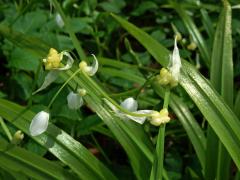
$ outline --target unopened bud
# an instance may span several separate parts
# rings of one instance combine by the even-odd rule
[[[189,50],[194,51],[197,47],[196,43],[192,42],[187,46],[188,51]]]
[[[18,130],[18,132],[17,130],[12,139],[12,144],[18,145],[19,144],[20,144],[24,137],[24,133],[23,135],[22,131]]]
[[[87,93],[88,92],[84,89],[78,89],[77,92],[78,92],[80,96],[85,96]]]
[[[181,33],[177,32],[175,36],[177,41],[181,41],[182,40],[182,36]]]
[[[150,120],[150,123],[155,126],[160,126],[162,124],[168,123],[170,121],[170,117],[168,115],[168,109],[165,108],[163,109],[159,112],[155,111],[153,112]]]

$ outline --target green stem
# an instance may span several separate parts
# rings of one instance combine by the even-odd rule
[[[0,119],[0,123],[2,127],[10,142],[12,141],[12,136],[6,124],[5,124],[3,119],[2,118],[1,116]]]
[[[62,90],[69,82],[74,76],[80,72],[80,69],[79,69],[73,73],[67,80],[60,88],[56,93],[52,99],[51,100],[47,108],[48,109],[50,109],[51,105],[52,105],[56,98]]]
[[[164,155],[164,150],[165,132],[165,124],[161,124],[163,125],[160,125],[158,135],[156,147],[156,152],[153,166],[151,174],[151,180],[154,179],[161,180],[163,175],[164,167],[163,169]],[[164,100],[163,108],[168,108],[169,103],[170,99],[170,91],[168,88],[165,93]]]

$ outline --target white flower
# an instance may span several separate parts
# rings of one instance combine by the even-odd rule
[[[72,91],[68,94],[67,99],[69,109],[73,109],[74,110],[79,109],[83,104],[83,99],[80,93],[75,93]]]
[[[130,111],[131,112],[137,111],[138,105],[137,101],[133,98],[131,97],[126,99],[119,105],[122,107]]]
[[[108,100],[106,99],[104,99],[106,103],[116,114],[118,116],[123,119],[129,119],[134,121],[140,124],[142,124],[148,119],[152,125],[157,126],[161,126],[159,125],[164,124],[170,121],[170,117],[168,115],[168,110],[165,108],[160,111],[160,112],[152,110],[137,110],[138,104],[136,100],[133,98],[131,97],[126,99],[119,105],[123,108],[133,113],[144,115],[141,117],[130,115],[121,111],[120,109],[116,109],[118,108]]]
[[[137,114],[141,114],[143,115],[142,117],[138,117],[127,114],[122,112],[115,107],[111,102],[106,99],[104,99],[105,101],[108,105],[120,118],[125,119],[129,119],[134,121],[140,124],[143,124],[147,118],[147,116],[153,112],[152,110],[137,110],[138,106],[138,104],[136,100],[133,98],[131,97],[126,99],[119,105],[123,108],[129,111],[130,112]],[[146,116],[144,116],[145,114]]]
[[[36,114],[32,120],[31,124],[30,125],[29,131],[30,131],[31,136],[36,136],[41,134],[45,132],[48,126],[49,117],[49,113],[48,113],[44,111],[40,111],[40,112]]]
[[[60,72],[60,71],[67,70],[71,68],[74,62],[73,58],[71,56],[68,52],[64,51],[63,51],[59,53],[53,48],[51,48],[47,57],[48,58],[43,59],[43,62],[45,66],[45,69],[50,71],[46,76],[43,83],[40,88],[36,90],[33,94],[35,94],[49,86],[50,84],[56,80]],[[67,58],[67,61],[63,68],[62,66],[61,68],[61,61],[62,61],[64,56],[68,57]]]
[[[90,54],[92,55],[94,59],[92,65],[90,66],[89,67],[85,61],[81,61],[79,65],[79,68],[83,71],[90,76],[92,76],[97,72],[98,68],[98,61],[95,55],[94,54]]]
[[[62,28],[64,27],[64,21],[62,19],[61,15],[58,13],[57,12],[55,19],[56,22],[59,27]]]
[[[182,65],[181,64],[181,60],[179,52],[177,45],[177,37],[175,37],[174,48],[172,55],[170,58],[170,60],[169,67],[168,67],[171,74],[173,78],[176,82],[178,82],[180,74],[180,70]]]

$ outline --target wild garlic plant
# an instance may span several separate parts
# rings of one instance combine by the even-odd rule
[[[122,102],[119,107],[123,108],[118,109],[111,102],[104,98],[105,101],[118,116],[123,119],[127,119],[132,120],[138,123],[143,124],[147,118],[151,124],[155,126],[159,126],[166,123],[170,121],[167,108],[164,108],[158,112],[154,110],[137,110],[138,106],[137,101],[133,97],[129,97]],[[44,89],[52,83],[57,77],[59,71],[64,71],[70,69],[72,66],[74,61],[70,54],[65,51],[58,53],[56,49],[51,48],[47,57],[43,61],[46,70],[50,71],[46,77],[44,81],[42,86],[34,93],[36,93]],[[169,84],[171,88],[177,85],[179,80],[180,73],[181,63],[179,52],[177,45],[177,35],[175,38],[174,48],[172,56],[170,56],[170,63],[168,69],[162,68],[158,77],[158,80],[160,84],[165,86]],[[47,130],[48,123],[50,116],[47,111],[41,111],[34,117],[30,125],[29,131],[32,136],[36,136],[41,134]],[[66,84],[80,71],[84,72],[89,76],[93,76],[97,72],[98,68],[98,61],[96,57],[92,54],[94,60],[92,66],[87,65],[86,61],[81,61],[79,64],[79,68],[75,74],[69,78],[55,95],[51,101],[48,107],[49,108],[59,93]],[[67,99],[67,103],[69,108],[75,110],[80,108],[83,104],[83,97],[87,93],[85,89],[78,89],[76,93],[72,91],[68,94]],[[67,56],[67,61],[66,65],[62,65],[63,56]],[[121,109],[127,110],[121,113]],[[128,110],[131,113],[127,113]]]
[[[37,136],[45,132],[47,129],[50,117],[49,110],[54,101],[63,88],[67,85],[70,80],[76,76],[79,72],[83,72],[90,76],[94,76],[98,69],[98,61],[94,54],[91,55],[94,57],[93,65],[89,67],[85,61],[81,61],[79,64],[79,69],[62,85],[58,91],[54,96],[50,102],[47,108],[47,110],[41,111],[34,116],[31,122],[29,129],[30,134],[33,136]],[[69,70],[72,66],[74,62],[73,58],[71,56],[67,51],[63,51],[59,53],[55,49],[51,48],[47,56],[48,57],[43,59],[43,63],[46,70],[50,71],[45,78],[45,79],[42,85],[39,89],[34,92],[34,94],[45,89],[46,88],[54,81],[55,81],[60,72],[63,71]],[[75,93],[72,91],[68,94],[67,99],[67,103],[69,108],[75,110],[79,109],[83,104],[83,98],[81,98],[87,94],[85,93],[87,93],[85,89],[77,89],[77,92]],[[67,61],[65,65],[62,63],[64,55],[65,56],[67,57]]]

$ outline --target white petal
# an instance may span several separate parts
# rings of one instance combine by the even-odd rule
[[[143,117],[137,117],[129,115],[127,115],[125,116],[132,120],[140,124],[143,124],[147,118],[147,116]],[[140,110],[133,113],[140,114],[149,114],[153,112],[153,110]]]
[[[95,55],[93,54],[91,54],[94,58],[93,62],[91,66],[87,66],[85,71],[86,71],[89,76],[92,76],[97,72],[98,68],[98,61]]]
[[[68,106],[70,109],[74,109],[75,110],[80,108],[83,104],[83,99],[79,94],[72,92],[70,92],[67,97],[68,105]]]
[[[61,15],[58,13],[57,13],[55,18],[57,25],[61,28],[65,27],[64,26],[64,21],[62,19]]]
[[[41,91],[47,87],[53,82],[57,79],[59,72],[60,71],[53,70],[49,72],[46,76],[42,85],[39,89],[32,93],[34,94],[39,93],[37,92]]]
[[[71,56],[68,52],[64,51],[62,52],[61,53],[61,54],[67,56],[68,60],[67,58],[67,62],[65,66],[61,68],[56,68],[56,70],[67,70],[71,68],[74,62],[73,58]]]
[[[138,105],[137,101],[133,98],[131,97],[126,99],[119,105],[122,107],[126,109],[131,112],[136,111],[137,111]]]
[[[177,45],[177,39],[175,38],[174,48],[172,56],[171,55],[170,60],[169,69],[171,73],[174,78],[174,79],[178,81],[179,79],[181,65],[181,60],[179,52]]]
[[[46,131],[46,130],[48,126],[49,117],[49,113],[45,112],[46,111],[42,111],[38,113],[37,113],[32,120],[32,121],[30,125],[29,131],[30,131],[31,136],[36,136],[41,134]]]

